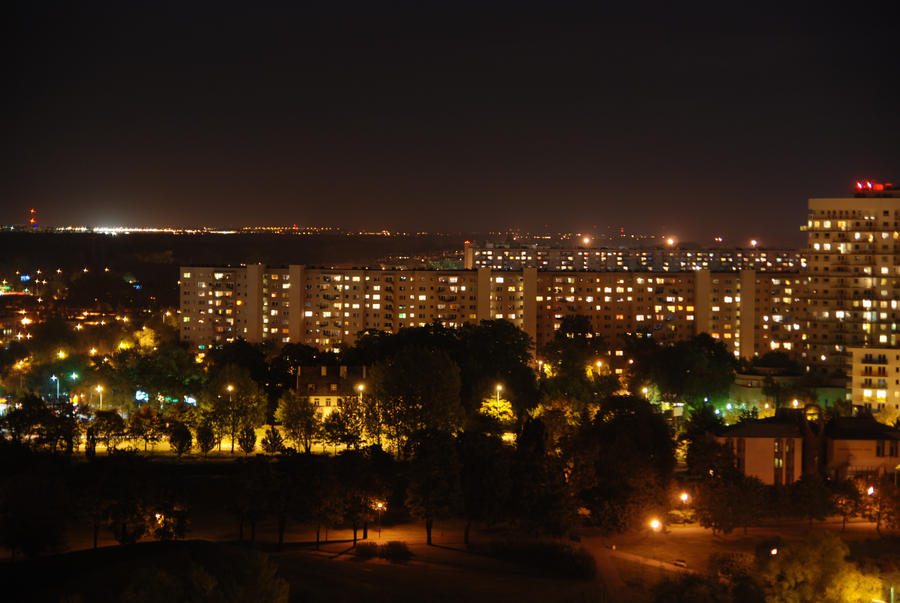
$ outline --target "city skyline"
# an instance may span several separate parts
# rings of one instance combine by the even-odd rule
[[[509,228],[583,232],[616,228],[662,232],[698,242],[714,233],[734,242],[762,236],[766,244],[800,246],[806,198],[844,196],[859,177],[892,180],[897,174],[899,118],[893,106],[889,35],[890,9],[876,5],[869,13],[762,11],[752,15],[723,9],[593,10],[503,11],[460,6],[391,12],[359,6],[345,13],[326,7],[240,11],[236,6],[160,8],[152,14],[135,7],[76,7],[44,12],[23,4],[17,8],[10,58],[13,86],[4,120],[10,138],[0,223],[17,223],[34,206],[45,224],[222,224],[332,224],[355,230],[489,231]]]

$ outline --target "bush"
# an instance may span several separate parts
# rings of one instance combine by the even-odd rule
[[[485,552],[489,555],[507,562],[533,569],[552,576],[575,579],[590,580],[595,579],[597,571],[595,559],[584,547],[575,547],[567,543],[555,541],[494,541],[489,544]]]
[[[355,555],[365,560],[372,559],[378,555],[378,545],[374,543],[358,543],[355,549]]]
[[[390,541],[380,547],[379,552],[381,557],[393,563],[403,563],[407,561],[412,557],[412,553],[404,541]]]

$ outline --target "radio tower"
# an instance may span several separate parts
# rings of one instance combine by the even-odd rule
[[[28,213],[28,223],[31,229],[35,231],[38,227],[37,220],[37,212],[35,208],[31,208]]]

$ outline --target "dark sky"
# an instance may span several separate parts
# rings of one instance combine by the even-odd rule
[[[735,3],[629,2],[627,7],[587,9],[564,4],[401,2],[245,3],[214,2],[23,2],[4,4],[3,156],[0,223],[22,222],[25,208],[35,206],[44,224],[212,225],[291,224],[426,230],[485,230],[511,227],[585,230],[612,226],[706,241],[718,234],[737,244],[755,236],[767,244],[798,243],[808,196],[842,196],[857,177],[900,179],[899,15],[888,3],[848,3],[839,11],[815,3],[788,11],[754,3]]]

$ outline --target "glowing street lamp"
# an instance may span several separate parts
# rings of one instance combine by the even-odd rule
[[[689,496],[687,492],[682,492],[679,497],[683,505],[686,504],[689,499]]]
[[[503,387],[501,384],[497,384],[495,389],[496,391],[496,401],[498,406],[499,406],[500,400],[500,392],[502,391]]]
[[[102,386],[98,384],[95,391],[99,394],[99,407],[102,411],[103,393],[103,388]]]
[[[653,518],[649,523],[650,528],[655,532],[659,532],[662,528],[662,524],[660,520],[656,518]]]
[[[64,350],[60,349],[57,353],[57,357],[61,360],[65,359],[67,357],[67,353]]]
[[[778,553],[778,549],[776,548],[772,548],[770,551],[770,555],[772,556],[776,556]]]
[[[378,533],[380,539],[381,536],[381,520],[382,514],[386,509],[386,503],[379,501],[375,501],[375,509],[377,513]]]
[[[229,394],[229,403],[233,402],[232,401],[232,393],[234,388],[233,387],[230,383],[226,388]]]
[[[358,394],[358,403],[361,404],[361,397],[365,388],[365,384],[358,384],[356,387]]]
[[[875,494],[875,490],[873,486],[870,486],[867,490],[867,494],[868,496],[872,496]]]
[[[55,382],[56,388],[56,397],[58,401],[60,395],[59,388],[59,380],[56,375],[52,375],[51,378],[50,378],[52,382]]]

